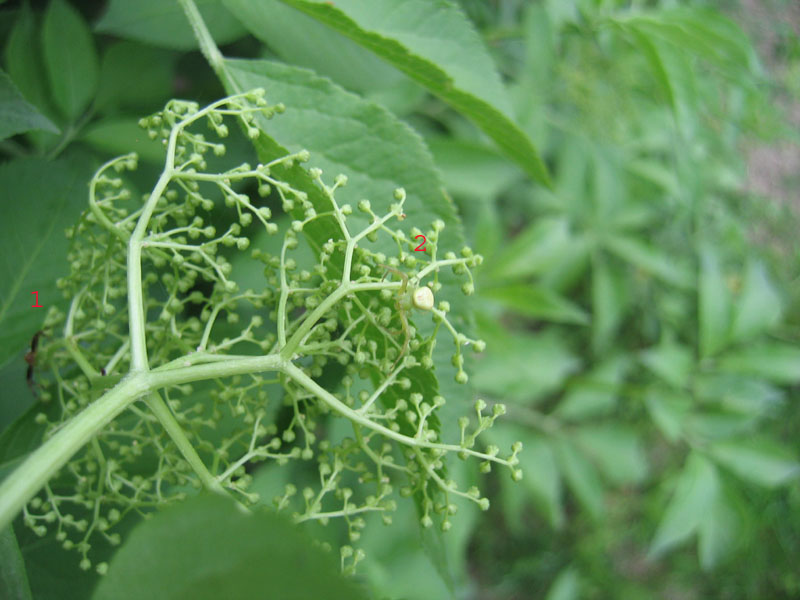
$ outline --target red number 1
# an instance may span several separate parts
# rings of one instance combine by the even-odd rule
[[[38,308],[42,308],[44,306],[39,305],[38,300],[38,291],[36,291],[30,292],[35,295],[35,304],[30,307]]]
[[[415,249],[415,251],[426,251],[425,247],[424,246],[426,242],[426,239],[424,235],[421,234],[414,237],[415,240],[421,237],[423,238],[423,240]]]

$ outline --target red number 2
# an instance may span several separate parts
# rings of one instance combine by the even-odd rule
[[[424,246],[426,242],[426,239],[424,235],[421,234],[414,237],[415,241],[416,240],[422,236],[423,240],[415,249],[415,251],[426,251],[425,247]]]

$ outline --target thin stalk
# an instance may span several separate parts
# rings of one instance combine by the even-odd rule
[[[224,493],[224,489],[208,470],[182,429],[174,416],[158,392],[152,392],[147,399],[148,407],[157,418],[179,450],[206,488],[214,492]]]

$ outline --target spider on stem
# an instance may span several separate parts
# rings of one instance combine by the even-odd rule
[[[434,296],[432,290],[427,286],[420,286],[408,291],[409,279],[407,274],[393,267],[383,264],[377,265],[385,269],[387,273],[391,272],[401,278],[402,283],[395,300],[395,305],[400,321],[404,338],[403,345],[399,354],[392,367],[393,370],[404,355],[407,353],[409,347],[411,335],[407,314],[413,308],[428,311],[432,310],[434,305]]]

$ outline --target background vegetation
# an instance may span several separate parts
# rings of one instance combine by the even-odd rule
[[[341,24],[315,2],[229,0],[198,4],[224,56],[273,60],[271,101],[302,104],[307,112],[286,122],[280,135],[326,148],[326,159],[352,170],[401,178],[428,177],[405,164],[404,148],[355,143],[336,159],[335,140],[323,140],[326,111],[377,106],[402,120],[425,141],[446,190],[457,206],[468,243],[485,257],[472,302],[476,332],[488,348],[470,367],[472,391],[460,393],[466,407],[478,396],[508,405],[509,415],[486,434],[501,447],[523,440],[521,484],[495,473],[482,483],[493,503],[488,514],[462,508],[448,534],[423,538],[412,506],[400,506],[393,527],[367,527],[358,545],[367,553],[357,576],[375,598],[548,598],[800,598],[800,517],[798,384],[800,380],[800,255],[797,236],[797,128],[800,123],[800,14],[792,0],[731,1],[623,0],[462,0],[459,7],[486,45],[473,44],[465,21],[434,23],[420,2],[396,1],[398,29],[425,31],[416,42],[391,31],[380,41],[370,35],[371,12],[350,2],[335,2],[357,25]],[[118,153],[140,152],[142,190],[156,173],[162,152],[135,124],[174,96],[208,103],[227,93],[201,54],[180,8],[155,1],[70,2],[55,0],[0,6],[0,36],[5,48],[0,99],[21,112],[1,118],[2,264],[0,461],[8,472],[42,435],[26,416],[36,401],[26,386],[24,352],[41,321],[27,303],[32,288],[52,299],[66,242],[48,234],[71,225],[85,203],[85,186],[94,168]],[[77,558],[48,538],[39,539],[19,522],[15,528],[34,598],[88,598],[99,575],[77,569]],[[265,467],[256,472],[256,485],[271,491],[288,476]],[[245,161],[251,149],[243,136],[228,151]],[[457,84],[438,80],[438,66]],[[461,477],[482,481],[465,466]],[[412,56],[397,55],[392,39]]]

